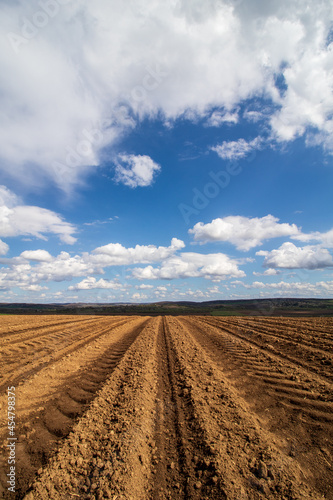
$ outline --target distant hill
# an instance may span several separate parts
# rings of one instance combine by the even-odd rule
[[[163,314],[178,315],[185,315],[189,314],[226,316],[231,315],[298,316],[333,316],[333,299],[322,299],[276,298],[271,299],[225,300],[218,300],[201,302],[185,301],[167,301],[141,304],[125,303],[75,303],[53,304],[7,303],[0,303],[0,314],[87,314],[110,315],[159,315]]]

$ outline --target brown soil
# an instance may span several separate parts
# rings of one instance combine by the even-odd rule
[[[333,401],[332,396],[333,320],[328,318],[288,318],[138,317],[46,316],[8,317],[1,318],[0,333],[2,366],[0,408],[1,419],[0,436],[3,445],[0,466],[0,498],[35,500],[90,499],[137,500],[168,499],[293,500],[333,498]],[[16,494],[8,492],[6,484],[7,465],[6,388],[15,384],[17,397]]]

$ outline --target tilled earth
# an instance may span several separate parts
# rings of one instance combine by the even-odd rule
[[[228,499],[232,500],[263,499],[333,499],[333,320],[329,318],[213,317],[189,317],[10,316],[1,318],[0,332],[1,378],[0,406],[1,426],[0,498],[33,500],[64,499]],[[7,386],[16,386],[16,494],[7,490]]]

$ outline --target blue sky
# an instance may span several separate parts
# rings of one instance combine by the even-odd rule
[[[333,81],[332,4],[328,1],[276,1],[208,0],[141,1],[127,4],[113,0],[42,0],[38,2],[2,2],[0,28],[1,47],[0,112],[1,147],[0,160],[0,302],[147,302],[165,300],[206,300],[271,297],[332,297],[333,287],[332,155],[333,151]]]

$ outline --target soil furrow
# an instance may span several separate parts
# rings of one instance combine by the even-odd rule
[[[200,424],[211,454],[210,460],[217,474],[212,478],[218,486],[219,497],[209,494],[200,498],[225,498],[231,500],[248,499],[317,498],[317,494],[309,491],[303,483],[302,476],[304,474],[295,461],[284,455],[276,446],[275,437],[265,429],[249,409],[245,402],[234,389],[225,374],[202,347],[193,334],[193,318],[187,322],[182,318],[172,319],[173,338],[190,386],[190,395],[197,420]],[[186,338],[186,348],[183,347],[183,338]]]
[[[56,384],[51,391],[50,379],[53,375],[52,365],[48,367],[45,375],[37,373],[30,383],[30,387],[20,385],[18,392],[20,396],[17,414],[17,423],[21,431],[17,448],[17,469],[19,477],[17,485],[19,493],[17,498],[21,498],[29,483],[39,468],[44,465],[61,441],[69,434],[75,423],[82,415],[95,398],[97,393],[116,367],[119,362],[149,320],[144,318],[131,318],[124,326],[124,320],[117,324],[119,334],[114,339],[121,338],[116,342],[112,340],[112,333],[116,326],[112,322],[110,327],[102,333],[92,335],[89,341],[88,350],[91,342],[99,342],[96,353],[92,355],[95,359],[89,363],[85,363],[81,369],[75,371],[75,357],[79,357],[79,351],[72,357],[67,350],[66,357],[70,364],[64,365],[62,358],[58,359],[58,366],[64,366],[64,378],[61,384]],[[49,391],[42,391],[43,397],[35,398],[44,384],[46,379],[48,381]],[[109,366],[102,368],[98,362],[108,361]],[[90,383],[89,393],[83,386]],[[0,477],[3,484],[4,478]]]
[[[249,322],[253,321],[261,323],[264,325],[271,325],[279,330],[280,329],[293,329],[296,333],[300,331],[302,332],[311,333],[311,332],[318,336],[322,334],[326,337],[333,334],[333,328],[332,321],[330,317],[320,318],[322,317],[315,317],[311,318],[307,317],[299,318],[289,318],[263,317],[259,318],[248,317],[244,318],[238,318],[240,319]]]
[[[306,500],[333,499],[333,411],[332,382],[322,374],[328,374],[327,356],[333,345],[329,338],[332,321],[328,318],[287,319],[279,318],[212,318],[200,316],[156,317],[87,317],[51,319],[32,317],[3,318],[8,327],[2,376],[3,393],[0,397],[0,437],[6,445],[7,427],[6,385],[16,381],[16,492],[13,496],[6,490],[8,450],[3,445],[0,457],[0,498],[24,500],[104,500]],[[314,346],[316,326],[320,331],[317,350],[306,344],[308,340]]]
[[[142,330],[119,363],[112,375],[106,382],[94,402],[76,425],[57,453],[40,474],[31,491],[25,496],[26,500],[67,500],[73,497],[83,499],[148,499],[148,486],[151,480],[152,438],[155,426],[155,402],[157,391],[157,352],[158,318],[154,318],[145,323]]]
[[[18,329],[8,335],[8,333],[1,336],[1,344],[4,345],[8,342],[11,345],[24,342],[26,343],[32,340],[42,337],[46,335],[48,336],[54,332],[63,331],[64,327],[67,329],[73,326],[77,327],[83,324],[89,324],[99,320],[100,318],[97,316],[92,318],[88,317],[73,317],[69,320],[63,319],[63,321],[58,320],[53,322],[40,325],[32,325],[30,324],[28,328],[24,328]],[[29,335],[26,338],[25,335]],[[41,332],[39,331],[44,330]]]
[[[113,329],[124,324],[128,323],[128,318],[121,321],[109,324],[104,320],[101,326],[100,323],[94,324],[94,333],[91,332],[92,327],[88,325],[85,329],[76,331],[70,335],[64,334],[53,343],[46,336],[44,342],[48,350],[44,350],[29,349],[25,355],[18,356],[16,351],[12,358],[3,363],[3,367],[5,374],[1,378],[0,391],[3,391],[8,385],[18,385],[22,380],[26,380],[33,375],[44,368],[56,363],[65,356],[69,356],[86,345]],[[28,363],[29,367],[25,368]]]
[[[179,424],[177,419],[179,411],[176,410],[175,392],[176,390],[171,377],[170,354],[168,350],[168,341],[166,338],[165,325],[164,320],[160,320],[159,327],[157,350],[158,361],[157,362],[158,373],[156,407],[156,418],[152,452],[152,461],[154,482],[151,488],[151,495],[154,500],[166,498],[183,498],[186,485],[184,478],[184,452],[179,431]],[[176,492],[170,497],[172,489]]]
[[[315,376],[309,379],[309,374],[301,369],[296,374],[288,361],[284,363],[268,354],[264,353],[241,339],[233,339],[231,334],[208,326],[206,322],[190,319],[182,318],[181,323],[186,326],[212,360],[222,368],[229,381],[238,391],[238,396],[244,398],[253,413],[258,416],[265,429],[275,434],[275,438],[281,450],[287,455],[295,457],[307,474],[312,477],[313,485],[327,498],[333,498],[330,489],[332,474],[325,453],[332,454],[333,430],[333,403],[326,400],[332,397],[332,386],[318,384]]]
[[[264,352],[268,352],[272,356],[278,357],[283,360],[287,360],[297,368],[299,366],[311,373],[316,375],[323,380],[333,382],[333,377],[332,368],[333,360],[332,356],[327,353],[324,358],[320,353],[316,353],[314,349],[312,356],[309,356],[306,351],[292,346],[292,349],[286,349],[286,346],[281,346],[281,344],[274,346],[262,339],[263,335],[258,338],[252,332],[250,336],[243,332],[238,327],[237,331],[226,323],[205,318],[203,318],[202,321],[220,330],[240,339],[248,344],[260,349]]]
[[[172,343],[172,336],[166,319],[162,317],[159,329],[158,372],[159,373],[156,417],[155,442],[153,461],[154,482],[151,494],[151,498],[155,500],[166,499],[195,499],[210,498],[206,495],[208,490],[216,499],[222,498],[214,488],[214,482],[203,484],[199,480],[204,478],[197,474],[200,466],[207,458],[207,445],[202,438],[201,430],[195,417],[193,405],[187,395],[188,390],[184,384],[185,379]],[[210,476],[214,476],[214,470],[211,466]],[[210,465],[210,459],[207,463]]]
[[[268,326],[262,321],[245,321],[241,319],[231,320],[228,318],[227,324],[234,326],[238,329],[242,329],[242,331],[251,333],[255,332],[268,337],[268,341],[285,342],[285,346],[298,347],[308,349],[310,353],[315,353],[320,352],[323,356],[327,353],[333,352],[332,339],[327,338],[327,339],[313,337],[314,331],[300,334],[297,329],[291,329],[288,325],[288,327],[281,328],[281,333],[278,327]]]

